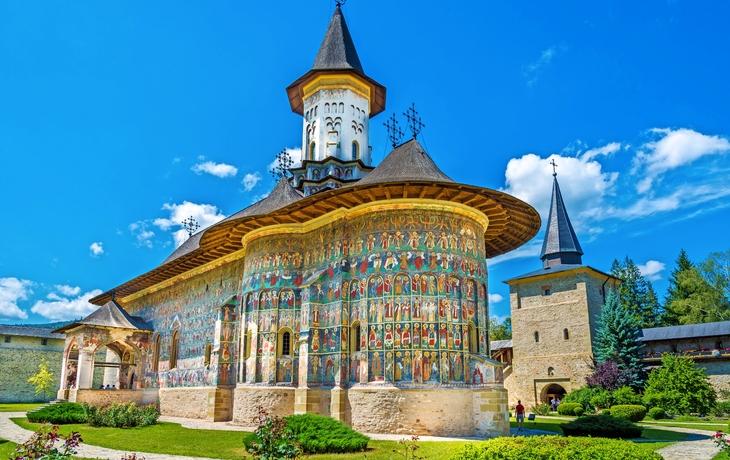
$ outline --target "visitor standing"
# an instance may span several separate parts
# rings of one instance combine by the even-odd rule
[[[521,404],[521,400],[518,400],[518,404],[515,408],[516,419],[518,424],[518,432],[519,432],[523,431],[524,421],[524,417],[525,409],[523,405]]]

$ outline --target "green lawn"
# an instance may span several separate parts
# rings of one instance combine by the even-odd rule
[[[9,458],[11,453],[15,450],[16,444],[12,442],[8,441],[4,439],[0,439],[0,458],[6,459]]]
[[[637,441],[642,442],[645,440],[654,440],[681,441],[686,439],[688,435],[684,433],[648,428],[645,427],[641,438]],[[546,417],[542,417],[538,416],[535,422],[526,421],[523,427],[534,429],[554,432],[562,435],[562,431],[559,426],[570,421]],[[517,424],[514,418],[510,422],[511,428],[517,428]]]
[[[721,421],[707,421],[685,422],[677,422],[670,420],[652,421],[654,420],[644,420],[639,424],[646,426],[660,426],[684,428],[709,431],[710,432],[715,432],[719,430],[728,431],[728,424]]]
[[[0,412],[26,412],[33,409],[37,408],[43,405],[42,403],[15,403],[11,404],[7,403],[2,403],[4,404],[0,404]]]

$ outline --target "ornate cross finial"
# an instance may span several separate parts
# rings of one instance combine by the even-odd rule
[[[336,6],[339,7],[344,6],[346,0],[335,0]]]
[[[402,139],[404,135],[404,133],[399,126],[395,113],[393,114],[384,125],[388,132],[388,137],[394,149]]]
[[[553,158],[550,163],[553,167],[553,176],[556,177],[557,175],[556,169],[558,165],[555,162]]]
[[[271,173],[273,177],[277,182],[283,178],[287,177],[289,169],[293,166],[294,162],[289,153],[284,149],[276,155],[276,160],[277,164],[271,168],[269,172]]]
[[[425,126],[422,122],[422,120],[418,113],[415,109],[415,105],[413,102],[412,106],[405,112],[402,114],[407,117],[408,123],[408,127],[411,131],[413,135],[413,139],[416,139],[418,135]]]
[[[183,221],[182,222],[183,228],[187,231],[189,236],[193,236],[192,235],[200,226],[196,220],[191,216],[189,218]]]

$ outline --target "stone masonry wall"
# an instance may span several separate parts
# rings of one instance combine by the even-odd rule
[[[209,392],[216,388],[206,387],[197,387],[195,388],[161,388],[159,391],[159,397],[161,412],[162,415],[198,419],[206,419],[208,412],[209,396]]]
[[[295,388],[259,387],[239,387],[234,390],[233,415],[233,423],[245,426],[255,426],[253,419],[257,414],[257,406],[262,406],[272,415],[283,417],[294,414]]]
[[[86,390],[72,390],[69,390],[69,400],[73,402],[82,403],[87,403],[99,406],[107,406],[114,402],[134,402],[139,406],[154,403],[158,398],[158,393],[157,389],[145,390],[100,390],[96,389]]]
[[[0,402],[37,402],[48,401],[54,398],[60,384],[60,370],[62,366],[64,340],[58,339],[47,339],[47,345],[41,345],[41,338],[31,337],[11,336],[11,343],[6,343],[0,337]],[[35,387],[27,382],[29,378],[38,373],[42,357],[48,361],[49,371],[53,373],[53,380],[50,397],[35,394]]]

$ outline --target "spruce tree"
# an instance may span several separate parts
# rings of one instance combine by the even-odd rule
[[[651,282],[646,280],[633,260],[626,256],[622,263],[615,259],[610,270],[612,275],[622,280],[619,289],[620,296],[619,301],[623,307],[631,313],[640,327],[645,328],[650,327],[654,327],[658,325],[658,318],[661,313],[661,308]]]
[[[640,353],[643,346],[638,340],[640,333],[640,328],[634,316],[619,303],[617,295],[612,289],[607,297],[599,318],[596,339],[593,346],[594,359],[598,365],[611,361],[615,362],[620,370],[624,371],[630,376],[631,386],[638,387],[643,383],[644,373],[640,360]]]
[[[670,306],[674,301],[687,299],[692,293],[687,284],[680,284],[679,279],[680,275],[694,268],[694,263],[689,259],[685,250],[681,249],[676,261],[675,259],[676,266],[672,271],[668,280],[669,284],[664,301],[665,309],[661,316],[660,321],[662,326],[676,325],[680,324],[678,312],[674,311]]]

